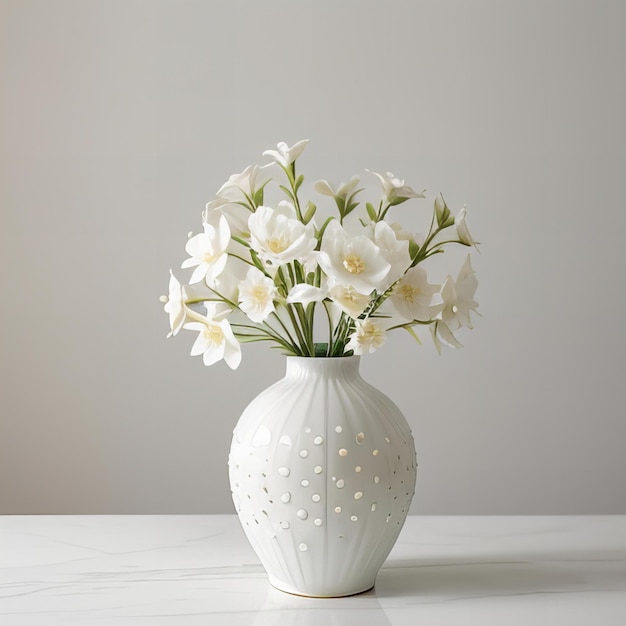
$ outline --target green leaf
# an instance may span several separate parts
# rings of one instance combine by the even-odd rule
[[[344,212],[343,217],[345,217],[351,213],[358,205],[359,204],[355,202],[355,203],[348,204],[348,205]]]
[[[410,199],[408,198],[403,197],[399,197],[390,202],[390,206],[396,206],[401,204]]]
[[[309,200],[307,203],[307,208],[303,217],[303,220],[304,224],[308,224],[313,217],[315,213],[317,208],[315,204],[311,201]]]
[[[404,326],[403,327],[417,342],[417,343],[421,345],[422,343],[421,341],[415,332],[412,326]]]
[[[291,190],[283,185],[280,185],[280,189],[291,199],[294,200],[294,196]]]
[[[271,337],[260,335],[249,335],[235,334],[236,337],[239,343],[249,343],[265,341],[274,341]]]
[[[372,221],[377,221],[377,213],[373,205],[369,202],[366,202],[366,207],[368,215]]]
[[[317,231],[316,236],[318,240],[318,243],[315,250],[319,250],[320,248],[323,235],[329,223],[336,218],[332,217],[329,217],[323,224],[321,228]]]
[[[294,188],[295,192],[297,192],[302,184],[304,180],[304,176],[302,174],[300,175],[299,175],[295,182]]]
[[[250,249],[250,253],[252,261],[256,267],[266,275],[267,273],[265,268],[257,253],[257,252],[252,249]]]
[[[345,215],[344,210],[345,212],[345,199],[341,198],[335,196],[334,198],[339,212],[340,217],[343,218]]]
[[[419,253],[420,249],[420,247],[413,239],[409,240],[409,252],[411,260],[415,260],[415,259]]]
[[[263,205],[264,195],[264,186],[263,186],[255,192],[253,198],[254,203],[256,207]]]

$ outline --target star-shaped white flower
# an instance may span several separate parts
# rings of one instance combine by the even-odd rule
[[[470,311],[476,311],[478,304],[473,298],[478,285],[474,271],[471,266],[470,257],[468,254],[455,282],[450,275],[445,280],[441,289],[441,296],[443,300],[444,306],[441,312],[441,318],[448,328],[454,331],[461,327],[473,328],[470,317]]]
[[[359,293],[353,286],[335,285],[329,291],[329,296],[334,303],[345,313],[350,317],[354,319],[358,318],[365,310],[371,301],[371,296]]]
[[[231,233],[226,219],[222,214],[216,226],[205,222],[204,227],[204,232],[190,238],[185,246],[190,258],[184,261],[181,267],[186,268],[195,267],[190,280],[190,285],[205,279],[209,286],[213,286],[216,279],[223,270],[227,261],[226,250],[230,241]]]
[[[404,200],[412,198],[424,198],[425,196],[423,192],[418,193],[409,186],[405,184],[404,180],[397,178],[393,173],[389,172],[382,174],[370,170],[366,170],[374,175],[380,180],[385,196],[390,204],[397,204]]]
[[[350,339],[346,347],[346,351],[352,350],[355,355],[360,355],[374,352],[386,342],[386,334],[384,329],[379,322],[366,318],[365,320],[355,320],[355,331],[350,335]]]
[[[304,139],[290,147],[284,142],[279,142],[277,145],[277,150],[267,150],[263,152],[263,156],[269,156],[277,163],[281,165],[285,168],[289,167],[301,154],[309,141],[308,139]]]
[[[364,235],[349,237],[342,226],[337,220],[333,220],[328,225],[324,233],[319,254],[317,256],[319,265],[334,284],[347,286],[351,286],[361,294],[370,294],[374,289],[381,290],[391,266],[381,253],[380,248]]]
[[[389,299],[399,314],[406,320],[414,320],[427,321],[431,319],[441,311],[443,305],[431,306],[433,295],[439,291],[440,286],[428,282],[426,271],[418,265],[409,270],[398,282],[394,287]]]
[[[248,222],[251,246],[264,261],[271,263],[275,267],[297,259],[304,263],[309,258],[317,243],[314,234],[314,226],[312,222],[306,225],[296,218],[295,210],[292,204],[286,201],[281,201],[276,209],[264,206],[260,206],[249,218]]]
[[[239,283],[239,304],[242,311],[247,315],[249,319],[256,323],[263,323],[271,313],[275,310],[274,301],[277,295],[277,291],[273,281],[255,267],[250,267],[244,280]]]
[[[375,244],[379,247],[382,254],[390,265],[390,269],[381,287],[384,291],[403,275],[411,263],[411,258],[409,252],[409,241],[399,239],[391,226],[386,221],[380,221],[375,224],[373,237]]]
[[[177,334],[185,323],[195,318],[196,314],[187,305],[190,300],[199,300],[210,297],[210,293],[208,289],[202,289],[194,285],[182,285],[176,278],[170,269],[169,292],[167,296],[161,296],[161,300],[164,304],[164,311],[169,314],[170,332],[167,336],[168,338]]]
[[[359,177],[354,175],[348,183],[342,183],[335,189],[331,186],[329,182],[325,180],[320,180],[315,183],[315,190],[320,194],[338,198],[345,201],[347,198],[354,190],[360,181]]]
[[[236,369],[241,361],[241,348],[233,333],[229,323],[224,317],[228,312],[215,303],[207,303],[207,316],[185,324],[184,329],[199,331],[191,350],[191,356],[202,355],[204,364],[209,366],[223,359],[231,369]]]

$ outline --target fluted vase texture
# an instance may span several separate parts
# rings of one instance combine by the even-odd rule
[[[256,397],[244,411],[234,431],[229,461],[229,472],[233,500],[245,533],[267,572],[272,585],[288,593],[319,597],[346,596],[373,588],[377,573],[393,546],[405,521],[414,492],[417,465],[412,434],[403,414],[390,399],[362,379],[359,373],[359,357],[323,358],[288,357],[286,376]]]

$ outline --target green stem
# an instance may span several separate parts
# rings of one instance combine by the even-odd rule
[[[271,313],[276,319],[280,325],[283,329],[292,345],[295,347],[296,343],[294,339],[289,331],[287,327],[276,312]]]
[[[332,318],[329,309],[328,303],[324,300],[322,303],[324,307],[328,320],[329,338],[327,346],[327,351],[326,355],[328,358],[331,354],[331,350],[333,345],[333,333],[334,329],[332,323]]]

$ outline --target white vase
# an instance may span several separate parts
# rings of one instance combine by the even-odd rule
[[[286,376],[256,397],[244,411],[234,431],[229,460],[229,472],[233,500],[245,533],[267,572],[272,585],[283,591],[304,596],[329,597],[356,594],[372,588],[378,571],[394,544],[406,518],[414,491],[417,464],[411,431],[401,412],[391,400],[359,377],[359,357],[323,358],[288,357]]]

